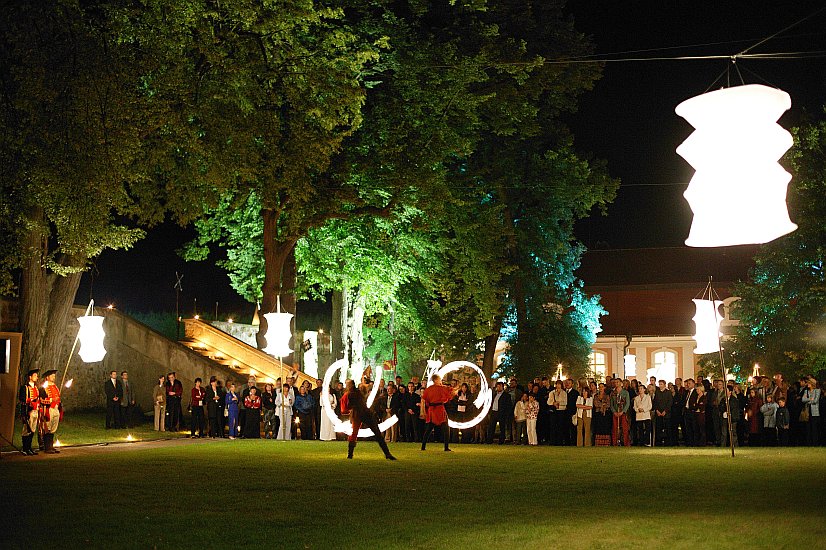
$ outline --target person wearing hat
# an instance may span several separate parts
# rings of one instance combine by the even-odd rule
[[[46,453],[53,454],[60,453],[54,446],[55,434],[62,419],[63,413],[59,389],[55,383],[56,374],[57,370],[49,370],[44,373],[45,382],[40,389],[40,420],[44,446]]]
[[[27,376],[27,382],[21,386],[18,394],[19,408],[19,415],[23,423],[22,434],[23,454],[33,456],[38,452],[32,449],[32,440],[38,429],[38,411],[40,399],[40,393],[36,384],[38,377],[39,369],[33,369],[28,371]]]

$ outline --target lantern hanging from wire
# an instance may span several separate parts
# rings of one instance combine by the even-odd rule
[[[86,315],[77,318],[80,326],[77,338],[80,344],[78,355],[85,363],[90,363],[102,361],[107,352],[104,345],[105,332],[103,328],[103,316],[94,315],[94,303],[92,300]]]
[[[264,314],[267,324],[267,330],[264,335],[267,345],[262,351],[279,358],[285,357],[293,352],[289,345],[292,334],[290,325],[294,314],[284,312],[280,312],[280,298],[277,303],[277,311],[275,312]]]
[[[777,162],[793,143],[792,135],[776,123],[791,104],[790,96],[781,90],[759,85],[744,85],[701,94],[677,105],[676,112],[696,129],[676,150],[696,171],[684,195],[695,215],[686,244],[695,247],[710,247],[766,243],[795,230],[797,226],[790,221],[786,204],[787,187],[791,177]]]
[[[636,376],[636,354],[626,353],[623,358],[624,364],[624,377],[627,378],[632,376]]]
[[[691,319],[695,322],[696,328],[696,333],[693,338],[696,342],[695,354],[717,353],[721,349],[719,339],[723,335],[720,331],[720,325],[722,321],[722,317],[719,312],[719,307],[724,303],[719,300],[693,299],[696,308],[694,317]]]

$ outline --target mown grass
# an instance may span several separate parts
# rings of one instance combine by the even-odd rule
[[[31,548],[33,533],[46,529],[51,545],[59,547],[178,548],[495,548],[771,548],[826,548],[826,513],[821,500],[826,486],[826,449],[739,449],[733,460],[726,449],[540,448],[454,445],[454,453],[443,453],[436,444],[423,453],[407,443],[390,445],[399,461],[385,461],[374,442],[359,443],[354,461],[345,460],[346,445],[342,442],[223,441],[151,449],[135,447],[120,451],[67,450],[58,457],[9,460],[0,465],[3,492],[0,509],[10,535],[3,548]]]
[[[128,429],[105,429],[105,411],[90,411],[76,412],[72,411],[66,414],[58,429],[57,438],[63,445],[86,445],[102,443],[114,443],[125,442],[130,434],[134,440],[144,440],[163,439],[188,435],[189,431],[176,433],[155,431],[152,419],[148,417],[147,421]],[[18,448],[22,446],[21,437],[22,423],[15,419],[15,431],[13,441]],[[11,447],[3,441],[2,451],[11,451]]]

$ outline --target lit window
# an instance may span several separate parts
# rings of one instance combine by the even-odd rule
[[[677,356],[675,352],[666,350],[662,350],[654,353],[654,368],[647,370],[647,377],[653,376],[658,380],[664,380],[667,382],[674,382],[677,372]]]
[[[598,351],[592,351],[589,356],[589,369],[592,376],[597,379],[604,379],[606,375],[606,363],[607,357],[606,353]]]

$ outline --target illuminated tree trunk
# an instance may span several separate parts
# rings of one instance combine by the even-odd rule
[[[363,323],[365,312],[363,298],[358,287],[344,289],[341,294],[342,300],[340,314],[341,346],[348,364],[349,377],[357,381],[365,367],[363,360],[364,341],[363,336]]]
[[[20,298],[20,326],[23,337],[22,363],[21,374],[36,367],[42,370],[59,369],[66,361],[66,329],[71,319],[71,310],[81,277],[81,273],[71,273],[62,277],[46,268],[46,259],[48,255],[48,240],[46,235],[33,223],[22,240],[24,255],[21,273]],[[68,266],[82,266],[83,262],[76,258],[63,257],[55,259]],[[42,212],[36,212],[32,219],[43,219]]]
[[[282,239],[278,238],[278,213],[270,209],[262,209],[263,223],[263,245],[265,265],[265,274],[262,292],[261,312],[266,313],[275,312],[279,295],[281,311],[296,314],[296,301],[295,290],[296,270],[294,250],[297,238],[291,237]],[[256,340],[259,349],[265,347],[266,343],[263,336],[267,329],[266,319],[261,314],[260,321],[260,327]],[[287,363],[293,363],[292,355],[282,358]]]

